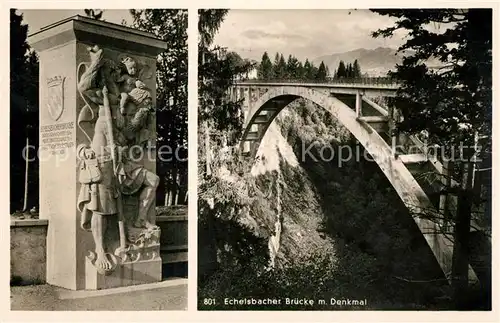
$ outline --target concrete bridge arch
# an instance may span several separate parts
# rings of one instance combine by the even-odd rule
[[[387,178],[411,213],[416,214],[424,212],[428,214],[436,211],[428,196],[407,167],[403,159],[395,156],[391,146],[383,139],[379,132],[388,122],[387,112],[368,99],[363,98],[364,89],[355,89],[356,98],[356,108],[352,108],[335,96],[330,90],[314,86],[286,85],[237,89],[237,96],[241,96],[241,89],[246,99],[244,104],[245,115],[244,130],[240,146],[240,150],[251,158],[255,156],[259,146],[268,128],[278,114],[290,103],[300,97],[316,104],[330,113],[353,135],[372,157]],[[449,237],[442,233],[438,223],[415,215],[413,218],[424,236],[436,259],[447,278],[451,272],[452,263],[453,245]],[[360,112],[362,104],[368,104],[380,112],[379,116],[362,117]],[[469,276],[473,280],[478,280],[471,267]]]

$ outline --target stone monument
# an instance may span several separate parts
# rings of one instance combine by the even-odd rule
[[[160,230],[155,224],[155,192],[159,179],[155,172],[156,138],[155,102],[156,82],[156,56],[166,48],[166,43],[147,33],[123,26],[79,16],[75,16],[47,26],[29,37],[31,42],[40,57],[40,218],[49,220],[47,239],[47,283],[73,290],[110,288],[161,281]]]

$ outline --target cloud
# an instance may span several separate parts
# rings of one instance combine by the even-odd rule
[[[372,31],[392,25],[392,18],[378,15],[367,10],[230,10],[216,37],[216,43],[239,52],[242,56],[259,60],[265,50],[269,53],[281,52],[286,56],[292,54],[303,60],[306,58],[313,59],[319,56],[335,53],[344,52],[360,48],[397,47],[402,43],[402,36],[389,39],[375,39],[370,36]]]
[[[258,39],[262,38],[275,39],[285,39],[293,41],[304,41],[308,40],[308,38],[304,36],[298,34],[284,33],[271,33],[260,30],[255,29],[251,29],[243,32],[242,32],[241,36],[246,37],[249,39]]]

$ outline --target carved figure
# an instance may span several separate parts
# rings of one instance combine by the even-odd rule
[[[78,208],[82,214],[81,219],[81,227],[92,232],[95,244],[95,252],[97,257],[95,261],[95,265],[99,270],[106,271],[111,270],[115,264],[112,263],[106,254],[104,246],[104,233],[106,230],[107,216],[118,214],[121,207],[118,184],[115,178],[113,166],[113,161],[111,156],[113,152],[109,139],[109,133],[107,126],[106,114],[102,105],[99,110],[99,115],[95,124],[94,133],[90,146],[83,144],[79,145],[77,149],[77,156],[81,159],[80,174],[80,178],[82,178],[82,173],[92,171],[91,164],[96,165],[95,172],[100,174],[100,176],[95,176],[86,181],[81,181],[82,183],[78,200]],[[103,93],[107,92],[106,86]]]
[[[81,160],[80,175],[81,188],[78,200],[78,209],[82,212],[81,224],[83,229],[92,231],[95,244],[95,267],[104,274],[114,269],[118,260],[104,246],[104,235],[108,215],[118,215],[120,239],[120,247],[114,252],[124,260],[129,257],[125,254],[137,238],[128,236],[124,226],[122,196],[138,194],[139,202],[137,213],[129,226],[145,230],[137,236],[158,236],[157,227],[148,221],[148,215],[154,201],[155,191],[159,182],[158,176],[141,165],[132,161],[129,155],[129,148],[134,145],[141,145],[149,139],[149,120],[153,107],[151,94],[143,82],[134,77],[137,73],[137,65],[133,59],[127,56],[122,62],[122,66],[104,57],[102,49],[94,45],[89,51],[91,61],[79,80],[78,89],[86,103],[79,116],[78,123],[89,139],[90,143],[79,145],[78,156]],[[98,106],[99,110],[92,139],[80,124],[94,120],[94,112],[91,103]]]
[[[126,56],[120,60],[125,68],[126,72],[121,75],[116,81],[121,84],[120,92],[121,90],[120,111],[123,115],[125,111],[125,106],[129,98],[129,93],[136,88],[147,89],[146,85],[141,81],[137,78],[138,70],[137,63],[134,59],[129,56]]]

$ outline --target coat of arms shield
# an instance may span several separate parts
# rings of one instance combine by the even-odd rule
[[[56,121],[61,117],[64,107],[64,92],[63,90],[65,78],[58,76],[57,77],[51,78],[47,80],[48,92],[46,106],[47,104],[47,109],[51,118]]]

